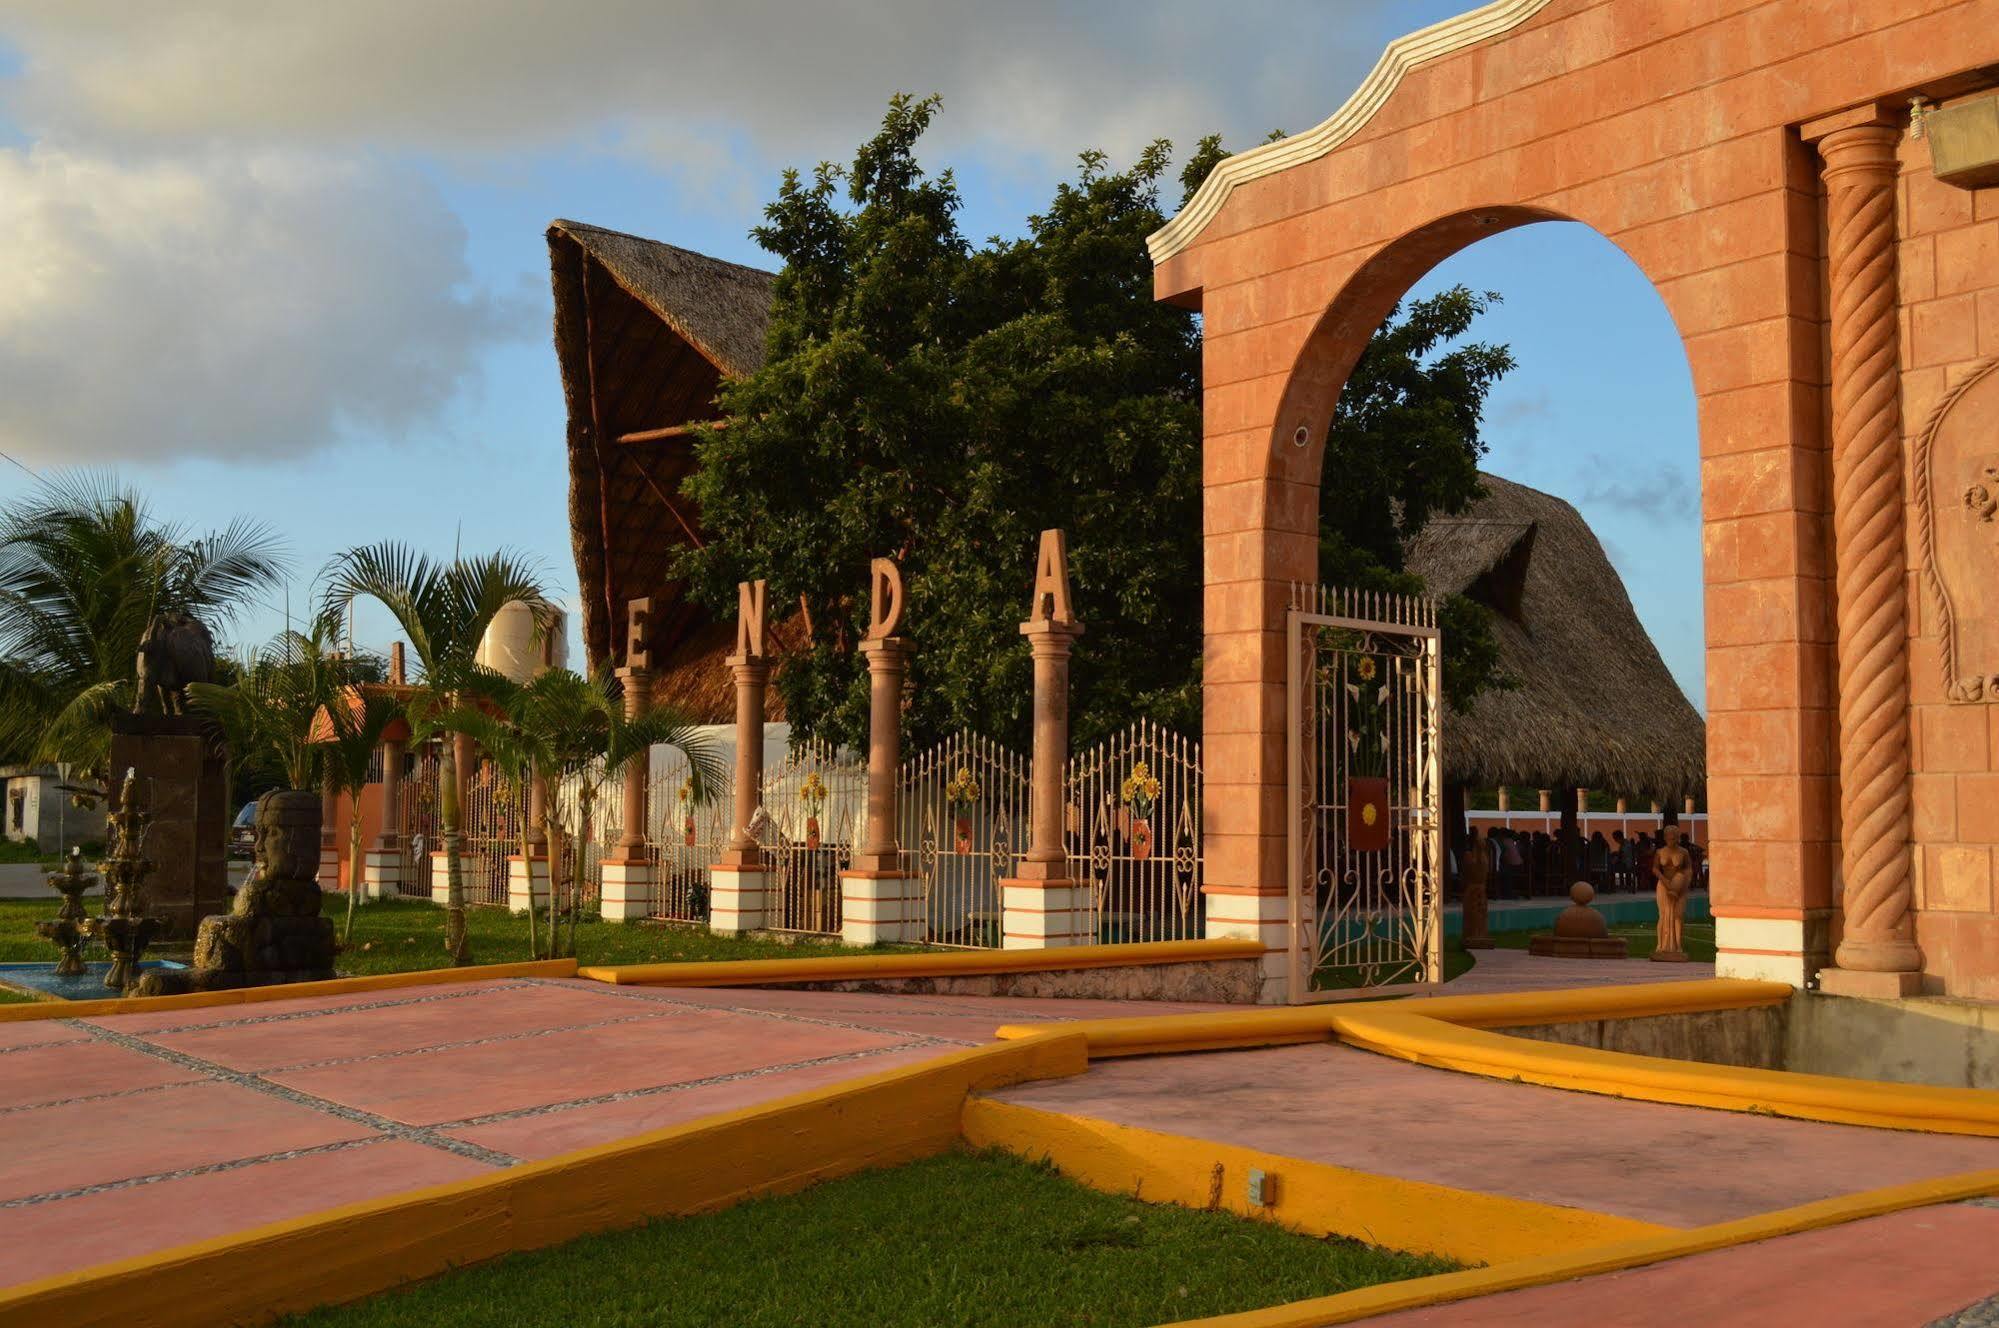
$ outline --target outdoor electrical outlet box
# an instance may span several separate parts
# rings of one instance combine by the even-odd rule
[[[1260,1169],[1252,1168],[1248,1172],[1248,1201],[1251,1207],[1272,1207],[1276,1203],[1277,1176]]]
[[[1922,120],[1923,136],[1929,140],[1934,174],[1939,180],[1965,189],[1978,188],[1999,184],[1999,96],[1987,96],[1925,113]]]

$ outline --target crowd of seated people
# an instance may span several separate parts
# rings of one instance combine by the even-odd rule
[[[1607,836],[1600,830],[1574,842],[1569,861],[1564,864],[1561,837],[1547,832],[1495,827],[1486,830],[1481,841],[1492,856],[1488,893],[1493,899],[1564,895],[1576,881],[1587,881],[1600,892],[1649,892],[1656,886],[1655,855],[1663,843],[1662,833],[1644,832],[1632,839],[1616,828]],[[1682,842],[1692,857],[1695,889],[1706,888],[1708,863],[1703,847],[1683,835]]]

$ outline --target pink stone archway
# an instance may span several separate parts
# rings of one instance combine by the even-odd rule
[[[1999,59],[1999,5],[1916,1],[1860,16],[1810,0],[1653,5],[1631,0],[1504,0],[1395,46],[1352,103],[1318,129],[1232,160],[1153,242],[1158,296],[1204,312],[1205,846],[1211,934],[1253,934],[1282,943],[1286,860],[1283,618],[1290,582],[1315,579],[1319,438],[1347,371],[1393,301],[1436,262],[1482,236],[1540,219],[1569,218],[1588,224],[1627,253],[1656,288],[1682,336],[1697,397],[1702,471],[1713,858],[1724,970],[1802,982],[1827,958],[1837,920],[1840,725],[1837,719],[1828,318],[1840,292],[1822,257],[1826,212],[1817,139],[1855,120],[1814,123],[1857,106],[1861,122],[1894,125],[1894,98]]]

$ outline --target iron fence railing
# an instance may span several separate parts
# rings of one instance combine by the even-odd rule
[[[1091,885],[1095,937],[1101,944],[1200,938],[1203,934],[1201,813],[1202,783],[1200,744],[1143,719],[1071,758],[1065,792],[1065,828],[1073,877]]]

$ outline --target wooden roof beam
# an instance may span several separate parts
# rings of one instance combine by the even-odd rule
[[[728,421],[724,418],[624,433],[618,436],[616,441],[621,444],[639,444],[668,441],[691,436],[699,429],[705,427],[719,429],[727,427]]]

